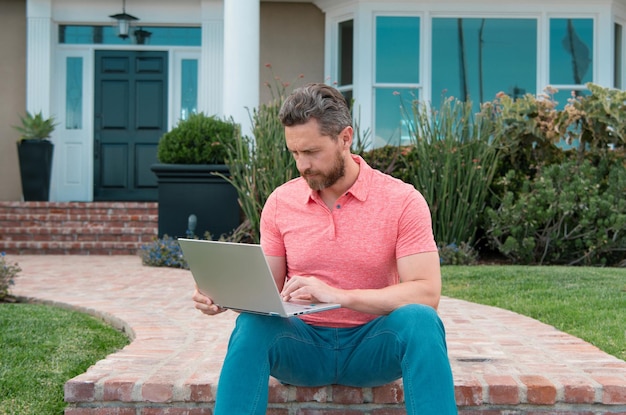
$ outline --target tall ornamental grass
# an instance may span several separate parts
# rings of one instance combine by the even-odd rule
[[[240,206],[247,219],[243,226],[248,227],[247,231],[252,242],[258,243],[260,239],[260,217],[262,209],[268,197],[275,188],[299,175],[291,154],[286,147],[284,129],[278,115],[289,88],[289,84],[278,81],[274,84],[268,86],[272,94],[272,100],[252,110],[251,115],[254,137],[243,137],[228,148],[227,164],[229,165],[231,177],[226,179],[237,189]]]
[[[491,141],[493,136],[493,124],[488,118],[473,114],[471,101],[465,103],[452,99],[445,99],[438,109],[433,109],[426,104],[417,100],[413,101],[410,111],[403,107],[403,115],[409,128],[412,145],[404,150],[406,172],[405,177],[423,194],[430,206],[435,238],[440,246],[457,245],[474,245],[490,193],[490,188],[497,166],[497,150]]]

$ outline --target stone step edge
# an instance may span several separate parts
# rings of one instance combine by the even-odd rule
[[[52,213],[0,213],[0,221],[9,222],[34,221],[43,221],[56,222],[68,220],[71,221],[79,221],[108,222],[112,221],[119,222],[157,222],[159,214],[143,214],[139,215],[119,213],[108,214],[104,215],[84,214]]]
[[[119,233],[115,234],[107,233],[79,234],[58,234],[54,235],[46,234],[31,234],[33,235],[22,234],[4,235],[0,236],[0,246],[5,246],[10,243],[16,243],[20,242],[24,244],[52,243],[91,242],[95,243],[100,242],[104,242],[119,243],[123,242],[132,243],[143,243],[147,244],[156,240],[157,236],[156,232],[137,232],[133,233]]]
[[[150,243],[149,242],[137,240],[138,241],[0,241],[0,250],[5,249],[29,249],[46,250],[69,249],[130,249],[134,248],[139,249],[142,245]]]
[[[99,201],[85,202],[56,202],[34,201],[0,201],[0,208],[29,208],[31,209],[40,208],[44,209],[66,207],[87,208],[155,208],[158,206],[158,202],[154,201],[149,201],[143,202],[139,201],[125,202],[116,201],[110,202]]]
[[[570,413],[594,413],[601,408],[617,410],[603,413],[621,413],[626,409],[626,400],[620,394],[625,387],[608,378],[582,381],[574,379],[566,383],[553,382],[548,378],[540,376],[520,376],[506,375],[503,382],[482,380],[478,378],[455,384],[455,395],[457,406],[461,408],[474,408],[484,410],[484,406],[492,405],[510,409],[516,413],[521,409],[520,405],[527,405],[525,409],[538,406],[569,408]],[[105,379],[95,380],[87,374],[82,374],[68,381],[65,385],[65,401],[71,403],[81,403],[88,402],[92,405],[98,401],[102,406],[113,403],[143,404],[149,401],[156,402],[166,402],[174,408],[176,403],[186,403],[193,402],[214,403],[217,382],[187,382],[181,385],[152,379],[135,382],[131,380],[123,381],[127,386],[120,389],[120,381],[117,377],[109,381]],[[269,404],[299,404],[315,402],[349,405],[378,404],[402,404],[404,400],[403,386],[401,380],[377,387],[364,388],[333,385],[318,387],[299,387],[282,384],[270,377]],[[132,383],[136,387],[131,387],[128,383]],[[138,391],[138,395],[129,392]],[[161,399],[149,399],[157,396]]]
[[[89,224],[84,226],[36,226],[2,227],[2,233],[0,240],[5,239],[11,239],[7,236],[16,235],[25,235],[27,236],[42,235],[135,235],[143,234],[157,236],[157,226],[111,226],[106,224],[98,225]]]

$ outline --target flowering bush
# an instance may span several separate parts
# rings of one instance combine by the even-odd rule
[[[4,301],[9,295],[9,287],[14,284],[14,278],[16,278],[21,270],[17,263],[11,264],[6,261],[5,254],[4,252],[0,252],[0,301]]]
[[[188,265],[183,256],[183,253],[177,240],[164,234],[163,238],[157,238],[152,243],[141,246],[141,252],[142,264],[150,266],[161,267],[165,266],[168,267],[188,269]]]
[[[142,246],[140,250],[143,265],[159,267],[168,267],[190,269],[184,258],[182,250],[177,240],[164,234],[163,238],[156,238],[150,243]],[[249,221],[244,221],[239,227],[229,234],[222,234],[217,240],[225,242],[248,243],[253,243],[253,240]],[[192,230],[187,229],[185,237],[189,239],[202,239],[196,235]],[[208,231],[203,235],[203,240],[215,240]]]

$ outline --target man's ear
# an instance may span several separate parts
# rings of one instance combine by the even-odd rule
[[[353,127],[349,126],[347,126],[341,131],[339,135],[339,139],[342,140],[343,145],[345,149],[350,150],[352,144],[353,138]]]

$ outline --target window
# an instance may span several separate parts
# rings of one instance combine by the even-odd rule
[[[66,89],[65,94],[66,114],[65,127],[67,130],[78,129],[82,129],[83,101],[83,57],[66,57]]]
[[[593,81],[593,19],[575,19],[555,18],[550,20],[550,57],[549,84],[559,91],[554,97],[562,107],[572,94],[579,95],[585,88],[585,84]]]
[[[198,80],[198,59],[181,59],[181,106],[180,119],[185,120],[192,114],[197,113]]]
[[[409,111],[413,99],[419,98],[420,80],[420,18],[412,16],[377,16],[376,24],[374,103],[375,110],[374,147],[390,144],[404,144],[408,137],[402,122],[402,114],[401,107],[405,106]]]
[[[623,56],[623,29],[621,24],[615,24],[614,29],[614,87],[618,89],[622,89],[623,82],[622,79],[623,74],[622,73],[623,68],[622,64]]]
[[[554,98],[563,107],[570,97],[588,94],[586,84],[591,81],[621,89],[626,88],[626,52],[625,15],[605,4],[593,12],[585,1],[560,11],[548,2],[530,7],[521,3],[504,5],[494,1],[477,4],[466,12],[460,12],[445,2],[386,2],[378,0],[371,2],[356,2],[327,12],[327,19],[333,19],[332,44],[329,66],[330,76],[342,91],[354,92],[355,104],[361,106],[363,117],[361,121],[369,135],[368,146],[378,147],[387,144],[403,144],[407,138],[407,124],[403,122],[402,107],[410,110],[412,100],[416,99],[437,108],[443,99],[451,97],[472,103],[476,113],[482,103],[493,101],[501,91],[515,99],[527,94],[537,96],[556,88]],[[612,23],[601,29],[598,24],[606,21],[610,13]]]
[[[420,19],[416,17],[391,17],[379,16],[376,20],[376,83],[410,83],[415,84],[419,83],[420,25]]]
[[[338,28],[338,55],[337,59],[338,63],[338,71],[337,88],[342,92],[348,102],[351,102],[353,95],[353,49],[354,45],[353,38],[353,33],[354,27],[353,20],[348,20],[339,23]]]
[[[554,85],[580,85],[589,82],[593,79],[593,19],[550,19],[550,83]]]
[[[493,100],[499,92],[504,92],[515,98],[528,93],[535,94],[537,82],[537,21],[532,19],[456,18],[434,18],[433,23],[432,66],[432,88],[433,102],[437,104],[442,97],[454,97],[462,101],[472,101],[477,112],[480,103]]]
[[[116,29],[112,26],[61,25],[59,28],[59,43],[64,44],[97,44],[116,45],[145,44],[161,46],[201,46],[201,27],[155,27],[151,26],[141,27],[131,27],[129,38],[123,39],[117,36]]]

